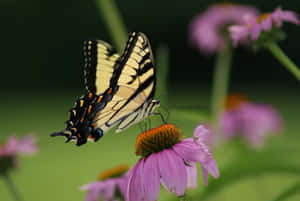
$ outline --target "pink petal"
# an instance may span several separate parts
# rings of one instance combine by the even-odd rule
[[[127,197],[129,201],[139,201],[144,200],[145,194],[144,196],[144,192],[143,183],[144,185],[143,177],[144,159],[141,159],[133,168],[128,182]]]
[[[205,186],[207,186],[208,180],[208,173],[207,169],[204,168],[204,167],[200,167],[202,168],[202,174],[204,181]]]
[[[24,154],[32,154],[36,153],[37,149],[35,142],[35,139],[33,135],[29,135],[27,136],[26,136],[21,140],[18,142],[17,149],[18,152]]]
[[[262,29],[262,30],[266,31],[270,31],[272,27],[272,21],[271,17],[266,17],[268,18],[264,20],[263,19],[261,23]]]
[[[204,163],[201,163],[201,166],[209,172],[214,178],[218,178],[220,174],[219,175],[219,170],[215,161],[211,156],[211,159]]]
[[[124,176],[125,177],[122,177],[116,181],[117,183],[117,185],[120,191],[121,194],[125,199],[127,192],[128,178]]]
[[[158,161],[161,178],[161,180],[163,184],[168,190],[170,192],[176,192],[177,197],[178,196],[183,196],[184,194],[187,183],[187,174],[185,166],[183,161],[173,150],[169,149],[163,151],[158,153],[158,155],[159,163]]]
[[[88,190],[87,195],[86,193],[85,201],[98,201],[100,197],[101,192],[105,186],[104,187],[103,182],[96,181],[98,182],[89,183],[91,184],[86,184],[80,187],[80,190]]]
[[[197,144],[192,141],[188,139],[186,139],[181,142],[173,146],[173,150],[186,161],[197,162],[203,162],[208,160],[211,155],[207,146],[201,143],[202,144]]]
[[[14,155],[17,153],[17,149],[18,141],[16,137],[17,136],[10,136],[7,141],[4,147],[5,155],[13,156]]]
[[[196,163],[189,163],[190,166],[186,166],[187,174],[187,188],[189,188],[196,189],[197,187],[197,181],[198,177],[197,172],[197,168]]]
[[[158,159],[159,155],[154,153],[155,154],[151,154],[146,160],[144,164],[144,186],[145,196],[145,200],[150,201],[156,201],[158,198],[159,193],[160,189],[160,176],[158,164]]]
[[[115,179],[109,179],[106,181],[104,181],[103,186],[104,184],[103,193],[102,191],[103,201],[110,201],[114,199],[114,196],[116,188],[116,183]]]

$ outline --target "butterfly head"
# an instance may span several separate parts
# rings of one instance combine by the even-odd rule
[[[70,109],[70,115],[69,119],[66,123],[66,129],[60,132],[57,132],[50,135],[53,136],[63,136],[67,138],[66,142],[68,142],[72,140],[75,140],[77,145],[79,146],[86,143],[88,139],[89,140],[96,141],[100,139],[103,135],[103,131],[99,128],[95,128],[93,125],[93,119],[96,115],[94,111],[92,110],[93,106],[93,99],[97,98],[98,97],[93,98],[93,94],[89,93],[83,97],[79,98],[76,102],[74,107]]]

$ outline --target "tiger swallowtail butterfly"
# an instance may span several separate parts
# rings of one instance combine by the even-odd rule
[[[84,51],[85,61],[84,74],[87,93],[78,99],[70,110],[70,114],[69,119],[66,123],[66,129],[62,131],[51,134],[51,136],[63,136],[67,138],[67,142],[74,140],[78,146],[86,143],[88,139],[94,141],[98,140],[113,126],[117,125],[116,132],[119,132],[146,118],[154,112],[155,108],[159,106],[159,100],[153,100],[155,91],[156,79],[153,55],[148,39],[143,33],[137,32],[132,32],[128,40],[125,49],[121,57],[114,48],[107,43],[100,40],[89,40],[84,42]]]

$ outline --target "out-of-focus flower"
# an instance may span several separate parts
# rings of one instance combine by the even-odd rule
[[[266,137],[271,133],[275,133],[280,131],[282,127],[282,121],[275,109],[268,105],[248,102],[245,96],[241,94],[233,94],[228,96],[226,103],[226,110],[222,116],[220,125],[222,133],[225,139],[230,139],[233,137],[241,135],[250,145],[255,147],[259,147],[263,145]]]
[[[199,162],[201,164],[205,185],[207,184],[208,171],[215,178],[219,178],[219,171],[216,163],[212,156],[208,146],[203,143],[203,140],[206,139],[206,133],[201,133],[201,129],[197,131],[197,135],[193,138],[182,139],[182,133],[172,124],[164,124],[156,128],[147,131],[139,135],[136,141],[136,154],[142,156],[142,157],[129,173],[128,192],[127,197],[129,201],[138,201],[142,200],[147,201],[154,201],[158,199],[160,188],[160,181],[169,192],[174,193],[179,197],[184,195],[186,187],[189,188],[197,188],[197,168],[196,163]]]
[[[279,7],[272,13],[265,13],[257,17],[253,16],[254,17],[248,17],[245,22],[244,24],[230,26],[229,29],[230,35],[233,42],[234,46],[238,46],[236,45],[246,38],[251,38],[251,40],[256,40],[260,37],[262,33],[269,32],[270,32],[275,29],[280,29],[282,26],[283,22],[289,22],[298,25],[300,24],[300,22],[297,17],[296,13],[295,13],[291,11],[284,11]]]
[[[226,3],[227,4],[217,4],[210,7],[204,12],[194,18],[191,23],[189,29],[190,40],[192,41],[194,45],[200,49],[203,53],[208,54],[212,54],[221,51],[226,45],[229,38],[229,34],[226,28],[230,25],[239,25],[244,24],[246,19],[251,17],[252,18],[258,16],[258,11],[254,8],[250,6],[242,6],[242,5]]]
[[[35,139],[33,135],[29,135],[22,138],[24,139],[19,140],[14,136],[9,137],[7,141],[4,145],[0,146],[0,174],[5,172],[12,168],[16,168],[18,165],[18,160],[17,155],[21,154],[22,155],[31,155],[37,152],[37,147],[35,143]]]
[[[129,166],[125,165],[121,165],[114,168],[113,168],[101,173],[98,178],[98,181],[91,183],[83,185],[80,189],[82,190],[86,190],[88,191],[86,196],[85,201],[99,201],[101,197],[102,201],[110,201],[125,200],[128,178],[128,174]]]

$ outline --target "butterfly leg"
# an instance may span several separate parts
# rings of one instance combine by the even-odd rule
[[[167,122],[164,118],[161,112],[154,112],[156,113],[152,113],[152,115],[159,115],[164,124],[168,123]]]

